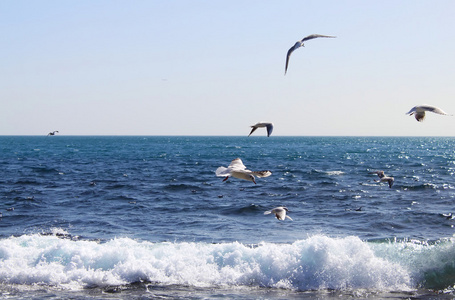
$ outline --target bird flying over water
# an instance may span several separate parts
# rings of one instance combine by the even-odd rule
[[[256,123],[256,124],[251,126],[252,129],[249,135],[247,136],[249,136],[254,132],[255,132],[257,128],[261,128],[266,127],[267,129],[267,136],[268,138],[271,134],[273,130],[273,123],[261,122]]]
[[[60,131],[52,131],[54,132],[49,132],[48,135],[49,137],[49,135],[54,136],[56,132],[57,133]]]
[[[405,114],[409,114],[411,117],[414,113],[416,121],[422,122],[424,120],[425,116],[425,112],[427,111],[443,115],[449,115],[441,109],[437,107],[429,105],[423,104],[425,105],[419,105],[414,107],[408,112]]]
[[[285,76],[287,71],[290,56],[295,50],[301,47],[304,47],[304,41],[310,40],[311,39],[323,37],[326,38],[336,38],[336,36],[331,36],[316,34],[312,34],[308,36],[307,36],[300,40],[295,43],[294,46],[289,49],[287,53],[285,71]]]
[[[292,218],[287,215],[286,213],[289,211],[288,208],[284,207],[277,207],[273,209],[268,211],[264,212],[264,215],[271,214],[275,214],[275,215],[278,220],[284,220],[287,218],[291,220],[292,222]]]
[[[267,177],[271,175],[271,171],[265,170],[267,171],[253,171],[247,170],[245,166],[240,158],[235,158],[237,159],[232,160],[230,164],[227,168],[222,166],[218,168],[215,172],[217,177],[224,177],[226,178],[222,181],[226,181],[230,176],[237,178],[246,180],[254,182],[256,185],[255,177]]]
[[[389,176],[386,176],[384,173],[384,171],[374,171],[376,172],[371,172],[371,174],[377,174],[380,179],[381,180],[377,180],[377,182],[387,182],[389,186],[389,188],[391,188],[394,182],[394,178]]]

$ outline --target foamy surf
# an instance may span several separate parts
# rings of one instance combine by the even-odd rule
[[[218,244],[200,243],[155,243],[124,238],[113,239],[103,243],[34,234],[0,240],[0,283],[27,286],[43,285],[72,290],[94,287],[121,286],[140,282],[147,282],[162,285],[177,285],[199,287],[262,287],[283,289],[295,291],[322,290],[348,290],[409,291],[423,286],[430,278],[434,284],[436,277],[447,277],[448,267],[452,265],[455,249],[455,243],[451,240],[432,245],[408,241],[373,243],[363,241],[356,237],[334,238],[316,235],[290,244],[263,243],[253,246],[235,242]],[[445,282],[446,287],[451,286],[454,282]]]

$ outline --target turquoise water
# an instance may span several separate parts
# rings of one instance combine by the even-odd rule
[[[454,211],[455,138],[375,137],[78,137],[55,136],[50,137],[0,136],[0,212],[0,293],[13,297],[73,297],[112,295],[128,298],[161,296],[180,297],[191,294],[193,298],[232,297],[277,298],[342,296],[397,297],[451,295],[455,279],[455,242],[453,238],[455,221],[447,216]],[[228,166],[231,160],[238,156],[250,170],[271,170],[271,177],[255,179],[257,183],[232,178],[224,182],[214,172],[220,166]],[[279,221],[264,212],[278,206],[286,206],[293,221]],[[393,187],[377,182],[376,169],[396,178]]]

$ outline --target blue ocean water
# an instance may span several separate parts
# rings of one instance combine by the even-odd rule
[[[219,298],[267,298],[362,297],[366,298],[453,297],[455,281],[455,223],[450,214],[455,211],[455,138],[434,137],[237,137],[95,136],[2,136],[0,142],[0,294],[4,297],[67,298],[123,298],[186,297],[194,299]],[[224,182],[214,172],[220,166],[226,166],[238,156],[250,170],[271,170],[271,177],[255,179],[257,183],[231,178]],[[286,206],[293,220],[280,221],[264,212],[278,206]],[[393,186],[376,182],[376,169],[396,178]]]

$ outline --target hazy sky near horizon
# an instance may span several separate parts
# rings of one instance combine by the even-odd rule
[[[251,125],[259,121],[269,121],[276,125],[272,136],[328,135],[399,136],[455,136],[455,118],[428,113],[425,121],[421,123],[404,114],[413,106],[424,103],[438,106],[450,114],[455,114],[455,17],[455,0],[428,1],[410,0],[361,1],[357,0],[285,1],[213,1],[209,0],[175,1],[25,1],[0,1],[0,106],[0,135],[44,135],[56,129],[63,135],[247,135]],[[316,39],[308,41],[292,54],[286,76],[284,70],[287,50],[298,40],[313,33],[338,36],[336,39]],[[259,129],[253,135],[265,136],[265,129]]]

